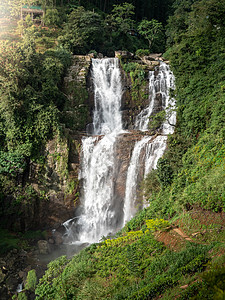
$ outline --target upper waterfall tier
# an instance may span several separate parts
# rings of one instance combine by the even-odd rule
[[[138,130],[146,131],[148,130],[149,120],[151,116],[162,110],[165,110],[166,114],[165,120],[161,127],[163,134],[172,134],[174,131],[174,126],[176,122],[176,114],[174,110],[175,106],[175,99],[170,96],[170,89],[175,90],[175,79],[173,74],[169,67],[170,66],[163,62],[160,62],[160,66],[159,66],[158,70],[152,71],[149,72],[149,105],[143,110],[140,113],[136,118],[134,128]]]
[[[94,86],[94,94],[95,106],[93,118],[93,126],[95,135],[102,135],[107,134],[116,130],[118,133],[122,128],[122,119],[120,110],[121,102],[122,89],[121,82],[121,78],[119,64],[119,60],[116,58],[109,58],[105,59],[92,59],[92,75]]]

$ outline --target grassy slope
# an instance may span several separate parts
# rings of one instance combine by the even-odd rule
[[[213,213],[209,216],[209,212],[197,210],[184,214],[175,220],[170,222],[157,219],[146,222],[143,213],[136,217],[122,230],[117,238],[112,240],[107,240],[99,244],[93,245],[84,250],[68,262],[65,257],[50,263],[49,268],[36,290],[39,299],[155,299],[159,297],[165,299],[189,299],[194,295],[199,299],[219,299],[216,295],[225,295],[225,285],[216,278],[224,278],[225,272],[225,266],[224,239],[225,235],[224,228],[224,216]],[[215,218],[214,229],[211,225],[211,217]],[[136,231],[127,231],[131,227],[136,227]]]

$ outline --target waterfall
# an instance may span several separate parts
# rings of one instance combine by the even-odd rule
[[[166,135],[171,134],[174,132],[174,127],[176,123],[175,100],[173,97],[170,97],[170,90],[174,90],[175,88],[175,78],[171,70],[170,69],[169,65],[163,62],[162,61],[160,65],[160,69],[159,73],[161,78],[160,83],[161,81],[160,88],[160,92],[162,95],[162,102],[163,108],[166,112],[166,119],[163,124],[162,127],[162,133]]]
[[[168,65],[164,62],[160,62],[158,73],[154,71],[149,71],[149,106],[142,110],[136,118],[134,126],[135,130],[148,131],[149,117],[153,114],[157,100],[156,98],[161,99],[162,105],[162,109],[166,111],[166,119],[162,125],[162,136],[158,136],[153,140],[149,137],[145,137],[141,140],[137,142],[134,148],[127,174],[125,199],[124,202],[124,225],[135,215],[138,209],[136,201],[137,195],[138,185],[141,181],[139,172],[141,155],[142,150],[146,151],[144,154],[145,162],[143,166],[144,170],[144,174],[142,175],[142,179],[147,176],[147,175],[151,170],[156,168],[159,158],[161,158],[166,148],[167,135],[174,133],[174,126],[176,122],[175,103],[175,99],[170,97],[170,89],[175,90],[175,78]]]
[[[83,211],[77,223],[80,228],[78,238],[81,241],[92,243],[97,241],[104,235],[106,235],[115,230],[116,225],[115,208],[113,204],[114,192],[114,183],[113,179],[115,175],[115,157],[114,152],[116,137],[122,130],[122,119],[120,110],[122,93],[119,63],[118,59],[95,59],[92,60],[92,76],[94,85],[95,105],[93,120],[94,135],[105,135],[101,136],[87,137],[82,139],[82,146],[80,180],[83,182],[83,195],[81,200]]]
[[[136,143],[133,151],[130,163],[127,174],[126,187],[124,205],[124,225],[128,221],[135,216],[136,212],[142,207],[142,203],[136,203],[138,189],[138,185],[143,178],[153,169],[156,169],[157,163],[160,157],[162,157],[166,147],[167,136],[158,136],[154,139],[151,137],[145,137]],[[140,169],[143,165],[143,174],[140,174]],[[140,160],[143,160],[143,163],[141,164]]]
[[[174,131],[174,126],[176,122],[176,114],[174,110],[175,106],[175,99],[170,97],[170,90],[175,90],[175,79],[173,74],[169,67],[170,66],[163,62],[160,62],[160,65],[158,69],[158,72],[154,71],[149,71],[149,103],[148,107],[141,111],[137,117],[136,116],[135,124],[134,128],[138,130],[144,131],[148,131],[149,117],[154,113],[154,106],[156,101],[160,99],[161,103],[162,109],[166,111],[166,119],[162,126],[162,133],[167,135],[168,134],[172,134]]]
[[[79,178],[82,185],[81,196],[80,214],[74,218],[64,223],[66,230],[66,241],[79,241],[83,243],[87,243],[98,242],[102,236],[106,236],[114,232],[119,229],[136,214],[142,203],[138,203],[140,196],[138,192],[140,184],[143,179],[151,170],[156,168],[157,163],[159,159],[163,154],[166,148],[167,135],[173,133],[174,127],[170,124],[175,124],[176,120],[176,115],[173,109],[175,105],[175,100],[169,96],[169,90],[174,88],[174,78],[169,66],[161,62],[158,70],[149,72],[149,104],[137,117],[134,126],[136,130],[136,134],[122,130],[122,115],[120,110],[122,94],[121,78],[119,64],[119,60],[115,58],[107,59],[93,59],[91,73],[93,79],[94,95],[94,101],[95,105],[93,115],[92,136],[82,138],[81,159]],[[167,110],[168,116],[162,125],[162,135],[155,137],[146,135],[142,136],[139,131],[148,131],[149,117],[155,113],[159,105],[157,101],[161,103],[160,109]],[[128,149],[120,148],[121,141],[124,142],[124,136],[126,141],[132,141]],[[122,150],[124,151],[122,158],[119,157]],[[125,186],[124,190],[120,186]]]
[[[115,212],[112,208],[113,190],[114,165],[114,146],[116,135],[109,134],[103,137],[100,141],[95,144],[95,140],[91,137],[83,140],[82,145],[82,160],[81,177],[83,180],[83,187],[84,193],[83,197],[84,213],[79,220],[78,224],[82,226],[79,238],[81,241],[92,242],[98,241],[103,235],[107,235],[114,230],[114,222]]]
[[[159,159],[160,158],[161,158],[166,148],[166,146],[167,136],[157,136],[152,142],[147,145],[146,150],[145,170],[144,176],[146,176],[152,169],[156,169],[157,163]]]
[[[119,63],[119,59],[108,58],[110,59],[92,59],[92,74],[94,86],[94,91],[95,107],[93,119],[94,134],[100,135],[109,133],[115,131],[119,132],[122,128],[122,118],[120,110],[122,90]]]
[[[140,161],[141,157],[141,153],[143,149],[144,149],[151,138],[152,137],[145,137],[139,141],[135,144],[130,162],[127,173],[126,186],[124,204],[124,224],[132,218],[135,214],[137,210],[136,203],[135,203],[137,192],[138,178],[141,165]]]

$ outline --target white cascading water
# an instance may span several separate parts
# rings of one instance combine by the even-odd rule
[[[143,131],[148,131],[149,118],[153,112],[156,95],[159,94],[161,95],[162,103],[162,109],[166,110],[167,116],[167,120],[163,123],[162,128],[162,133],[166,135],[174,133],[174,126],[176,122],[176,113],[174,109],[175,107],[175,99],[170,97],[170,89],[175,90],[175,79],[173,74],[169,67],[170,66],[163,62],[160,62],[159,70],[157,75],[155,75],[155,71],[149,71],[149,106],[140,112],[140,114],[136,117],[135,124],[135,129]]]
[[[82,143],[82,147],[80,179],[82,179],[83,185],[83,196],[82,200],[83,212],[77,223],[80,228],[78,236],[78,240],[90,243],[99,241],[102,236],[106,235],[115,230],[115,212],[113,208],[113,201],[114,183],[113,179],[115,166],[114,155],[116,136],[122,131],[122,119],[120,110],[122,90],[119,63],[118,59],[92,59],[92,72],[95,96],[95,108],[93,120],[94,135],[105,135],[102,137],[93,137],[83,138]]]
[[[175,88],[175,78],[171,70],[170,69],[169,65],[163,62],[161,62],[160,67],[161,78],[160,83],[161,81],[160,88],[160,92],[162,96],[163,109],[166,110],[166,119],[163,124],[162,127],[162,134],[168,135],[173,133],[175,128],[176,121],[175,100],[173,97],[170,97],[170,90],[174,90]]]
[[[134,127],[138,130],[144,131],[148,130],[149,119],[154,109],[155,100],[156,94],[159,93],[162,100],[162,108],[167,111],[167,116],[168,116],[162,125],[162,134],[151,141],[151,137],[145,137],[141,140],[137,142],[134,148],[127,174],[126,187],[124,206],[124,225],[135,215],[138,209],[135,205],[135,201],[137,196],[138,176],[140,165],[140,159],[141,149],[145,151],[144,155],[145,159],[144,168],[144,178],[152,169],[156,169],[157,163],[162,156],[166,148],[167,135],[174,132],[174,125],[176,124],[175,99],[170,97],[170,89],[175,89],[175,78],[168,65],[164,62],[160,62],[159,70],[156,76],[154,71],[149,71],[149,106],[140,112],[136,119]]]
[[[130,162],[127,173],[126,186],[124,204],[124,225],[134,216],[137,210],[136,204],[135,204],[137,192],[138,178],[140,169],[140,165],[141,153],[146,147],[151,138],[151,137],[146,136],[135,144]]]
[[[136,143],[133,151],[130,163],[127,174],[126,187],[124,205],[124,225],[132,218],[134,217],[137,211],[140,207],[140,203],[139,205],[135,203],[137,197],[137,193],[138,189],[137,188],[139,183],[138,179],[140,168],[141,151],[144,151],[143,155],[144,163],[143,165],[144,169],[144,173],[142,179],[147,176],[147,175],[152,169],[156,169],[157,163],[162,156],[166,148],[167,136],[158,136],[151,141],[152,137],[145,137],[141,140]]]
[[[152,142],[147,145],[146,150],[145,170],[144,175],[145,177],[152,169],[156,169],[157,163],[159,159],[160,158],[161,158],[166,148],[166,146],[167,136],[157,136]]]
[[[127,171],[125,193],[123,207],[123,219],[118,223],[118,206],[115,210],[117,200],[115,194],[116,168],[116,160],[115,149],[118,134],[122,133],[122,116],[120,111],[122,91],[121,78],[118,59],[111,58],[107,59],[92,59],[92,75],[94,87],[95,103],[95,107],[93,117],[93,136],[83,138],[82,142],[81,165],[79,179],[82,181],[81,214],[73,219],[69,220],[64,224],[67,231],[67,240],[92,243],[100,240],[102,236],[106,236],[118,229],[133,217],[137,211],[137,192],[139,184],[144,177],[153,169],[155,169],[159,158],[163,155],[166,147],[167,134],[173,133],[175,127],[170,124],[175,124],[176,120],[176,115],[173,109],[175,105],[175,100],[169,98],[169,90],[174,88],[174,78],[169,66],[162,62],[160,63],[159,70],[157,74],[153,71],[149,73],[149,106],[138,115],[134,126],[136,130],[147,131],[148,129],[149,117],[153,114],[156,98],[156,94],[161,96],[163,109],[169,108],[169,122],[165,121],[162,126],[162,135],[155,138],[151,136],[145,136],[140,140],[135,143],[129,165]]]
[[[106,59],[92,59],[92,71],[94,85],[95,103],[95,107],[93,119],[94,134],[99,135],[106,134],[117,131],[118,132],[122,130],[122,116],[120,111],[122,91],[120,71],[119,64],[119,59],[110,58]]]

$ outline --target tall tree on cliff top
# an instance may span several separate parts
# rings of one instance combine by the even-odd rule
[[[157,20],[153,19],[149,21],[145,19],[141,21],[141,22],[138,26],[138,32],[147,40],[149,45],[149,49],[151,49],[154,42],[156,40],[162,35],[163,28],[162,23],[158,22]]]
[[[91,11],[87,11],[81,6],[72,11],[68,18],[68,22],[64,24],[63,31],[62,29],[62,34],[59,38],[59,43],[64,47],[74,53],[80,54],[84,54],[93,49],[98,51],[102,43],[103,35],[102,29],[103,27],[102,20],[99,14]]]
[[[154,18],[160,20],[158,21],[163,22],[165,23],[168,16],[168,14],[170,7],[174,1],[175,0],[127,0],[126,2],[130,4],[134,5],[135,9],[134,11],[135,13],[135,21],[139,21],[144,18],[150,19]],[[114,5],[122,5],[126,1],[122,0],[80,0],[79,4],[89,9],[91,9],[95,7],[105,12],[105,13],[109,13],[113,8]]]
[[[114,5],[114,7],[111,13],[106,17],[105,22],[106,31],[109,37],[110,41],[111,44],[116,45],[117,45],[117,49],[120,48],[123,43],[126,43],[127,38],[129,31],[133,28],[134,24],[133,15],[134,17],[134,7],[133,5],[126,2],[121,5]]]

